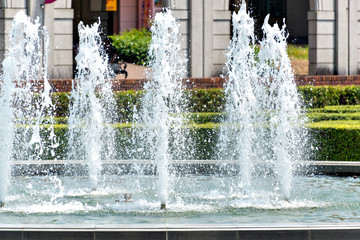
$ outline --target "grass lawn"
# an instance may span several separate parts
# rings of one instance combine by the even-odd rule
[[[308,45],[304,45],[288,44],[287,52],[289,56],[290,59],[297,59],[308,60],[308,53],[309,49]]]
[[[287,50],[294,72],[295,75],[308,75],[309,71],[308,70],[309,66],[308,53],[308,45],[302,45],[288,44],[288,48]]]

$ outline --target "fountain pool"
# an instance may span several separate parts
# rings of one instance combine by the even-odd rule
[[[298,176],[293,179],[298,187],[289,201],[279,200],[276,196],[264,190],[270,186],[261,186],[258,191],[254,191],[251,196],[242,194],[229,194],[231,177],[218,177],[213,175],[203,176],[186,176],[174,188],[170,195],[166,212],[160,210],[158,201],[154,194],[154,190],[152,186],[153,176],[108,176],[99,179],[98,187],[95,191],[88,185],[89,177],[44,177],[40,176],[28,177],[17,177],[12,180],[12,185],[7,198],[5,207],[0,210],[0,222],[12,224],[133,224],[152,224],[156,223],[179,224],[230,224],[234,225],[245,224],[272,223],[300,223],[304,224],[329,223],[360,222],[359,206],[360,181],[351,177],[307,176]],[[132,202],[123,202],[125,193],[132,193]]]
[[[75,151],[64,159],[48,154],[53,159],[42,159],[40,154],[18,154],[22,145],[5,149],[1,159],[4,183],[1,187],[1,201],[6,203],[0,210],[0,222],[10,224],[143,224],[210,224],[231,225],[267,223],[298,223],[302,224],[360,222],[359,204],[360,184],[359,179],[308,175],[293,175],[296,165],[303,160],[303,148],[308,136],[303,126],[305,122],[286,52],[286,30],[264,24],[266,38],[261,42],[262,48],[259,53],[259,62],[255,61],[254,46],[242,29],[246,24],[250,30],[252,22],[243,7],[238,17],[234,17],[238,23],[235,28],[241,39],[231,43],[228,66],[231,83],[227,87],[228,101],[236,100],[236,104],[228,103],[226,110],[229,118],[221,126],[219,147],[224,155],[220,154],[214,164],[222,170],[204,174],[191,174],[171,169],[171,162],[192,159],[199,161],[190,149],[196,140],[181,133],[190,133],[182,126],[189,124],[181,116],[184,110],[180,104],[182,100],[181,78],[184,61],[177,56],[182,50],[178,42],[178,26],[169,11],[155,19],[153,50],[153,80],[144,88],[149,92],[144,96],[143,109],[139,109],[131,130],[142,130],[139,138],[133,137],[128,144],[137,148],[126,149],[130,159],[155,163],[157,170],[156,174],[148,173],[137,164],[129,174],[101,174],[104,161],[118,156],[114,132],[108,131],[114,123],[113,112],[107,112],[114,107],[110,89],[109,69],[103,68],[107,59],[99,49],[102,44],[95,25],[91,28],[81,25],[81,32],[88,35],[83,39],[78,64],[77,88],[73,88],[72,96],[75,101],[67,127],[70,131],[68,142]],[[12,161],[57,161],[87,161],[88,174],[73,176],[61,175],[33,176],[25,172],[24,176],[12,176],[9,181],[9,167]],[[10,133],[16,137],[18,125],[10,113],[3,123],[12,128]],[[16,95],[2,94],[10,99],[2,99],[6,108],[11,108],[11,98]],[[99,102],[98,95],[109,95],[104,102]],[[56,135],[51,148],[58,147]],[[6,78],[9,85],[18,78]],[[236,168],[227,169],[232,165],[241,166],[241,172]],[[30,129],[32,122],[28,122],[23,125]],[[92,64],[88,65],[87,58],[92,58]],[[166,205],[166,209],[160,209],[159,204]],[[236,44],[247,46],[244,50]],[[124,195],[131,196],[126,202]],[[34,115],[25,115],[25,120]],[[246,85],[246,92],[241,86]],[[1,128],[6,132],[9,128]]]

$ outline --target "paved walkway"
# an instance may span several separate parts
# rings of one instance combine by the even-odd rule
[[[147,78],[146,76],[146,72],[147,72],[149,68],[144,66],[137,65],[129,63],[127,63],[126,71],[128,72],[128,79],[143,79]],[[125,79],[125,75],[123,74],[118,74],[116,77],[116,79]]]

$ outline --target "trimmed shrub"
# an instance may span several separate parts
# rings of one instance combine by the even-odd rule
[[[305,106],[311,108],[320,108],[331,105],[351,105],[360,104],[360,86],[326,86],[316,87],[308,85],[309,86],[298,86],[298,90],[303,99]]]
[[[69,116],[69,111],[70,97],[70,93],[52,93],[51,98],[52,96],[52,101],[55,106],[55,110],[54,115],[56,117],[65,117]]]
[[[336,87],[317,87],[307,86],[305,87],[299,87],[299,91],[310,113],[309,117],[315,121],[328,120],[356,120],[358,116],[357,112],[360,112],[360,106],[354,105],[360,102],[360,86]],[[225,101],[223,89],[194,89],[184,91],[184,102],[189,112],[194,113],[204,113],[204,115],[191,116],[190,120],[199,123],[204,123],[207,121],[214,122],[218,122],[221,117],[207,114],[212,113],[218,113],[224,110]],[[143,91],[132,91],[124,91],[114,92],[114,97],[117,104],[117,108],[119,112],[119,117],[118,121],[123,122],[131,122],[133,117],[133,111],[140,108],[141,98]],[[53,102],[56,106],[55,111],[55,117],[65,117],[69,115],[70,93],[52,93]],[[334,114],[330,115],[315,113],[355,113],[352,115],[348,114],[344,115],[338,115]],[[206,118],[217,118],[212,120],[206,120]]]
[[[222,112],[224,108],[225,101],[224,96],[224,90],[222,89],[195,89],[191,90],[186,90],[184,96],[188,101],[188,106],[189,112]]]
[[[360,161],[360,121],[325,121],[321,122],[310,124],[310,131],[315,141],[316,145],[316,152],[314,160],[323,161]]]
[[[337,106],[326,106],[323,108],[317,108],[309,109],[306,111],[313,113],[317,113],[315,112],[322,113],[353,113],[360,112],[360,105],[339,105]]]
[[[114,93],[114,96],[118,111],[119,111],[119,122],[131,122],[133,121],[133,117],[134,109],[139,109],[140,107],[141,99],[143,92],[144,91],[134,91],[130,90],[132,91],[122,91]]]
[[[314,153],[309,160],[324,161],[360,161],[360,120],[356,121],[325,121],[314,123],[308,125],[309,132],[313,139]],[[215,123],[208,123],[204,124],[190,124],[183,127],[189,130],[190,136],[193,142],[188,146],[190,151],[193,155],[193,159],[201,160],[204,159],[212,159],[216,158],[216,144],[218,140],[220,125]],[[130,123],[121,123],[112,125],[116,130],[116,141],[117,159],[130,159],[134,158],[134,151],[129,150],[138,148],[143,150],[143,146],[137,146],[131,138],[136,134]],[[67,140],[68,126],[64,124],[57,124],[54,126],[56,135],[59,141],[59,146],[55,149],[55,157],[58,159],[66,159],[68,146]],[[45,151],[40,157],[43,159],[54,159],[49,152]],[[44,131],[41,135],[46,139],[48,132]],[[143,152],[141,156],[147,156]]]
[[[114,47],[116,48],[120,59],[126,62],[134,63],[140,65],[146,65],[149,60],[148,53],[151,41],[151,32],[143,27],[141,30],[134,29],[130,30],[126,30],[119,35],[113,35],[108,38],[112,39]]]
[[[311,121],[315,122],[324,121],[347,120],[360,120],[360,112],[348,113],[335,113],[317,112],[309,112],[307,115]]]
[[[200,113],[191,113],[186,116],[190,123],[198,124],[213,123],[221,123],[225,116],[223,113],[204,112]]]

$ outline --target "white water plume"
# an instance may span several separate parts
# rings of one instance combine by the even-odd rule
[[[179,25],[175,20],[170,9],[165,12],[156,14],[153,24],[151,28],[152,34],[152,42],[150,47],[151,69],[152,70],[150,80],[144,87],[144,95],[142,99],[142,108],[139,110],[138,123],[142,125],[140,136],[141,146],[149,152],[149,158],[155,160],[158,175],[157,188],[157,192],[158,198],[162,204],[166,204],[169,196],[169,160],[173,158],[173,154],[170,149],[170,145],[174,145],[174,149],[182,149],[185,136],[182,135],[180,129],[184,120],[181,114],[182,81],[185,76],[185,61],[182,56],[179,40]]]
[[[302,160],[303,154],[301,153],[303,144],[306,141],[307,135],[303,128],[306,119],[302,114],[302,107],[300,98],[298,93],[290,60],[287,54],[287,35],[285,22],[280,30],[276,23],[272,28],[268,23],[269,15],[265,18],[263,28],[264,38],[260,43],[259,62],[260,77],[263,85],[268,86],[266,89],[268,93],[266,98],[262,99],[263,106],[266,106],[270,131],[270,139],[268,140],[272,145],[275,168],[275,172],[278,177],[279,187],[282,194],[285,198],[289,198],[291,193],[293,174],[293,162]]]
[[[81,21],[78,27],[79,35],[79,51],[76,57],[77,65],[77,75],[71,91],[71,97],[72,103],[70,108],[69,125],[69,135],[68,139],[69,145],[68,159],[85,160],[88,165],[90,180],[93,187],[97,187],[98,178],[102,168],[101,159],[112,159],[115,151],[114,142],[114,131],[110,124],[114,123],[116,107],[111,88],[110,76],[112,75],[108,67],[108,58],[103,48],[99,30],[100,22],[96,22],[91,26],[84,26]]]
[[[276,23],[272,28],[268,23],[268,17],[266,17],[263,27],[264,37],[259,46],[258,61],[255,56],[254,27],[253,21],[246,12],[245,2],[238,13],[233,15],[233,24],[234,30],[227,56],[228,81],[225,89],[226,101],[225,109],[226,117],[221,128],[218,146],[220,159],[232,160],[238,163],[239,178],[233,181],[245,192],[250,192],[259,185],[259,181],[268,181],[273,178],[273,189],[268,190],[278,192],[283,198],[289,199],[291,194],[293,173],[293,162],[302,160],[303,155],[303,147],[308,136],[303,126],[307,119],[302,115],[301,101],[298,94],[289,58],[286,51],[287,47],[285,23],[280,31]],[[260,175],[272,175],[276,178],[262,177]]]
[[[219,150],[219,157],[223,158],[227,160],[232,160],[239,164],[240,168],[240,178],[235,181],[246,190],[250,189],[253,169],[253,143],[255,138],[254,121],[254,117],[256,116],[255,107],[257,99],[254,93],[254,82],[257,81],[256,67],[254,45],[254,21],[246,12],[246,6],[244,3],[239,12],[232,15],[232,22],[234,31],[233,36],[228,49],[227,58],[228,81],[225,88],[226,106],[225,104],[226,119],[220,130],[220,137],[218,146]]]
[[[0,141],[3,147],[0,149],[1,173],[0,201],[4,201],[6,190],[9,184],[10,166],[10,161],[13,159],[23,160],[32,159],[41,159],[42,156],[55,157],[54,149],[57,143],[54,133],[52,112],[53,106],[50,96],[50,85],[48,81],[46,69],[47,61],[48,35],[46,29],[40,26],[38,19],[34,21],[27,17],[23,11],[19,11],[14,17],[11,30],[9,34],[9,40],[10,46],[3,62],[3,72],[1,84],[0,105]],[[44,127],[45,122],[51,125],[49,127]],[[43,85],[39,82],[41,77],[43,80]]]

